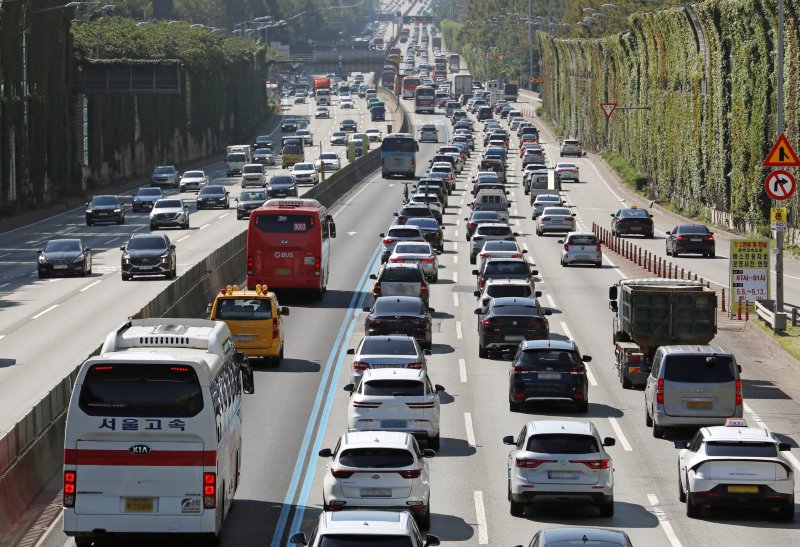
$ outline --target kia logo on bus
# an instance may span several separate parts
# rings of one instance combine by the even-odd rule
[[[147,455],[152,451],[150,446],[142,444],[134,445],[129,448],[130,452],[135,455]]]

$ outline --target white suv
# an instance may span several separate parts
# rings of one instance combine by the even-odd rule
[[[312,547],[320,547],[330,544],[341,545],[340,541],[353,541],[360,545],[380,546],[384,544],[401,547],[434,547],[440,544],[438,537],[431,535],[422,536],[409,511],[348,511],[346,512],[324,512],[320,515],[317,525],[309,538],[302,532],[294,534],[289,538],[289,543],[295,545],[306,545]]]
[[[569,155],[573,155],[580,158],[583,154],[581,145],[579,141],[575,139],[565,139],[562,143],[560,147],[560,156],[563,157]]]
[[[430,492],[429,471],[425,458],[436,456],[432,449],[421,450],[413,436],[407,433],[384,431],[344,433],[333,450],[327,448],[320,451],[318,456],[329,458],[323,481],[323,506],[326,511],[352,508],[361,509],[374,509],[411,510],[420,528],[427,530],[430,526]]]
[[[758,427],[749,427],[743,418],[726,419],[726,426],[701,427],[690,441],[678,441],[674,443],[677,448],[681,448],[678,466],[679,500],[686,503],[686,515],[691,518],[701,517],[702,506],[746,508],[766,508],[774,512],[779,520],[794,521],[794,476],[792,463],[783,453],[791,449],[791,445],[779,441],[769,430]]]
[[[421,369],[371,369],[365,370],[359,383],[346,385],[345,390],[352,393],[348,407],[348,431],[401,431],[413,434],[417,439],[427,441],[427,447],[437,451],[440,446],[440,433],[439,424],[440,412],[439,393],[446,389],[440,385],[432,385],[426,371]]]
[[[254,186],[263,188],[266,187],[266,182],[263,165],[258,163],[246,164],[242,167],[242,180],[241,184],[243,189],[249,186]]]
[[[554,420],[550,421],[531,421],[526,424],[516,439],[512,436],[503,437],[503,443],[514,446],[508,457],[508,495],[511,516],[522,516],[526,506],[539,501],[551,502],[591,503],[599,506],[601,517],[612,517],[614,513],[613,490],[613,465],[610,456],[602,447],[615,445],[615,439],[608,437],[601,439],[593,423]]]

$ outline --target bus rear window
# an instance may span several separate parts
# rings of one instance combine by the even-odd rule
[[[314,217],[310,215],[296,214],[271,214],[267,215],[257,215],[254,221],[255,226],[262,232],[271,233],[305,233],[312,229],[315,225]]]
[[[203,393],[195,372],[191,367],[180,365],[156,364],[116,364],[93,365],[88,371],[84,379],[79,399],[79,406],[87,414],[93,416],[128,417],[191,417],[197,415],[203,408]]]

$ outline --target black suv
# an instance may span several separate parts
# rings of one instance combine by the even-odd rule
[[[124,208],[116,195],[95,195],[86,205],[85,213],[86,223],[87,226],[92,226],[96,223],[101,222],[106,222],[120,224],[124,224],[125,219]]]
[[[478,316],[479,358],[488,358],[490,351],[502,352],[514,349],[522,342],[529,340],[540,340],[549,338],[549,324],[545,316],[550,315],[552,311],[541,308],[537,300],[533,298],[502,297],[490,299],[486,308],[478,308],[473,312]]]
[[[633,234],[642,235],[646,238],[654,238],[654,225],[651,214],[644,210],[635,207],[619,209],[616,213],[611,214],[612,220],[611,227],[612,235],[619,236]]]
[[[149,276],[162,275],[168,279],[173,279],[176,275],[177,266],[175,245],[171,243],[167,235],[162,233],[153,234],[134,234],[125,246],[119,247],[123,252],[121,259],[122,281],[128,281],[135,275]]]
[[[538,275],[538,270],[531,269],[529,264],[525,258],[511,258],[495,257],[484,261],[480,270],[473,270],[473,274],[477,276],[477,285],[479,290],[482,290],[485,284],[488,279],[521,279],[529,281],[533,289],[534,286],[533,275]]]
[[[511,362],[509,372],[509,409],[513,412],[519,411],[525,402],[541,400],[550,402],[561,401],[574,404],[579,412],[585,413],[588,409],[588,386],[585,363],[592,361],[589,355],[582,356],[574,342],[558,340],[537,340],[523,342],[518,348]]]
[[[229,209],[229,191],[222,186],[218,185],[210,185],[202,188],[199,192],[196,200],[197,210],[205,209],[215,207],[226,209]]]

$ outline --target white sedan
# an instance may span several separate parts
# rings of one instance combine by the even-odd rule
[[[686,503],[686,515],[691,518],[700,518],[703,506],[739,508],[747,510],[761,508],[773,511],[778,520],[794,521],[794,473],[792,463],[785,454],[791,450],[790,444],[782,442],[767,429],[759,427],[748,427],[744,419],[727,419],[726,425],[701,428],[690,441],[678,441],[673,444],[680,449],[678,466],[679,500]]]
[[[429,243],[425,242],[398,242],[389,258],[389,263],[395,263],[418,264],[427,278],[433,282],[438,282],[438,252],[433,250]]]
[[[340,108],[345,109],[351,109],[355,108],[354,103],[351,97],[347,96],[348,97],[342,97],[340,100],[340,105],[339,103]]]
[[[316,108],[315,114],[315,118],[319,119],[320,118],[330,118],[330,111],[328,107],[324,106],[320,106]]]
[[[489,240],[485,242],[478,255],[478,269],[481,270],[484,262],[490,258],[523,258],[523,254],[527,251],[520,248],[517,242],[513,240]]]
[[[341,169],[341,160],[338,154],[334,152],[324,152],[319,155],[315,162],[315,165],[318,171],[321,171],[324,163],[324,169],[326,173],[332,172]]]
[[[369,128],[365,130],[365,132],[371,142],[380,142],[382,139],[382,134],[379,128]]]

